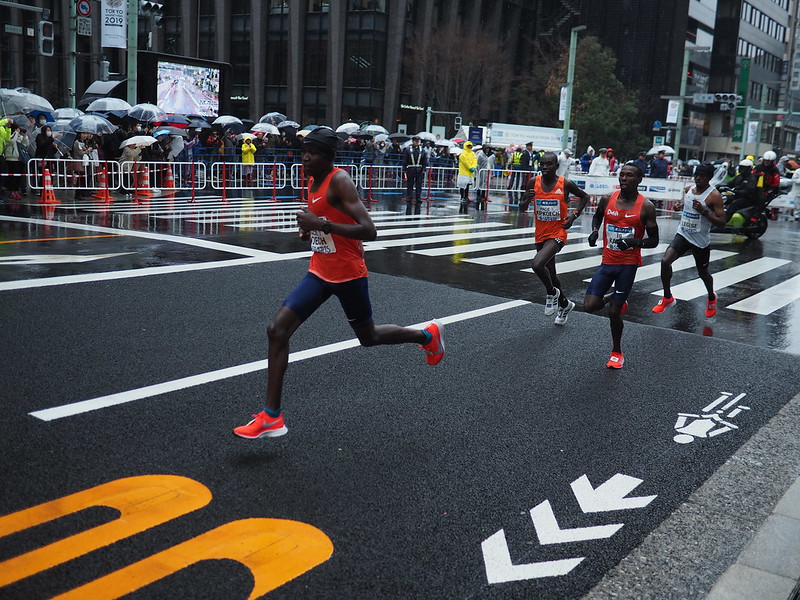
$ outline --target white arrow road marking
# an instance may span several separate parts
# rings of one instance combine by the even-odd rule
[[[0,265],[17,265],[50,264],[77,263],[87,262],[130,254],[135,254],[132,252],[127,252],[123,253],[119,253],[88,255],[26,255],[8,256],[0,258]]]
[[[504,531],[502,529],[497,532],[482,542],[482,549],[488,583],[492,584],[530,579],[565,575],[575,568],[585,557],[574,558],[514,565],[511,559]]]
[[[592,526],[567,529],[561,529],[558,524],[549,501],[545,500],[529,511],[541,545],[600,539],[609,538],[625,524],[613,524],[598,526]]]
[[[627,495],[643,482],[643,480],[619,473],[597,487],[593,488],[586,474],[571,483],[572,490],[580,506],[584,513],[592,513],[639,508],[645,507],[657,497],[657,495],[626,498]]]

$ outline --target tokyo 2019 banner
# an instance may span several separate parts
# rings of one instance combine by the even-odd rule
[[[127,48],[127,0],[101,0],[101,47],[123,48]]]

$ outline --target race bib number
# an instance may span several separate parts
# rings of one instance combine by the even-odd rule
[[[695,232],[699,231],[700,214],[694,211],[690,211],[684,210],[682,213],[682,218],[680,224],[680,228],[686,232]]]
[[[324,254],[331,254],[336,252],[336,249],[332,234],[326,234],[320,230],[310,230],[311,251]]]
[[[634,233],[634,227],[629,227],[619,226],[611,224],[606,224],[606,232],[607,248],[614,250],[620,250],[617,244],[618,240],[627,237],[632,237]]]
[[[557,221],[561,220],[561,212],[560,203],[558,200],[550,199],[536,199],[535,206],[536,214],[536,218],[541,221]]]

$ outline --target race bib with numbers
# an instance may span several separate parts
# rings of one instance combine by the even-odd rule
[[[630,227],[619,226],[611,224],[606,224],[606,239],[608,248],[614,250],[620,250],[617,244],[618,240],[628,237],[632,237],[634,234],[634,227],[630,226]]]
[[[539,221],[556,221],[561,220],[561,209],[559,200],[551,199],[536,199],[536,216]]]
[[[336,252],[336,248],[332,234],[326,234],[320,230],[310,230],[311,251],[323,254],[331,254]]]

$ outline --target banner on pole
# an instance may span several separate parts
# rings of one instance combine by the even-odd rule
[[[126,0],[101,0],[101,46],[115,48],[127,49],[127,4]]]
[[[668,109],[666,119],[666,123],[676,124],[678,120],[678,116],[679,100],[670,100],[668,105]]]
[[[562,86],[560,92],[559,115],[558,119],[563,122],[566,118],[566,103],[568,90],[568,86]]]
[[[758,130],[759,122],[757,121],[750,121],[747,125],[747,143],[756,143],[756,138]]]

